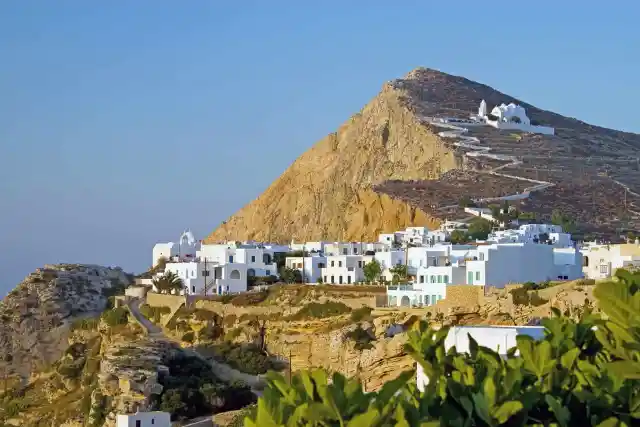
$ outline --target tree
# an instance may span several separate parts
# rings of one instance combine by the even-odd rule
[[[449,332],[447,326],[435,331],[425,321],[409,332],[405,350],[421,367],[429,379],[422,393],[413,382],[414,373],[411,369],[383,385],[380,391],[365,393],[359,380],[336,373],[330,377],[322,370],[296,372],[289,382],[280,374],[270,373],[256,410],[245,418],[246,427],[303,425],[384,427],[392,425],[415,426],[568,426],[581,425],[629,427],[640,424],[640,413],[637,409],[640,396],[640,275],[618,269],[615,282],[598,283],[594,292],[602,317],[586,309],[577,323],[553,309],[553,317],[542,320],[546,335],[536,340],[527,336],[518,336],[515,346],[502,355],[469,337],[469,353],[458,353],[455,347],[447,349],[445,342]]]
[[[280,269],[280,275],[281,279],[287,283],[302,283],[302,276],[300,270],[290,268],[286,266]]]
[[[369,262],[363,267],[363,272],[367,283],[372,283],[377,281],[382,273],[382,269],[379,262],[374,259]]]
[[[469,240],[467,233],[461,230],[460,230],[455,229],[451,234],[449,239],[452,244],[462,244],[468,242]]]
[[[516,123],[521,123],[521,119],[517,116],[512,116],[511,118],[511,122]]]
[[[392,283],[396,284],[400,282],[405,281],[407,280],[408,276],[407,266],[403,264],[398,264],[390,269],[390,273],[392,274]]]
[[[551,220],[552,224],[561,226],[564,232],[568,233],[572,233],[576,231],[576,225],[574,219],[557,209],[552,210]]]
[[[459,201],[459,205],[461,208],[470,207],[475,207],[476,205],[473,201],[469,196],[462,196]]]
[[[161,276],[152,280],[152,282],[155,287],[160,293],[180,293],[184,288],[184,283],[182,279],[175,273],[171,271],[167,271]]]
[[[486,240],[489,234],[492,230],[492,224],[487,220],[483,218],[475,218],[470,222],[468,232],[469,237],[474,240]]]

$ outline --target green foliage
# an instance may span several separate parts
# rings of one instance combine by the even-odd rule
[[[372,283],[377,281],[382,273],[382,269],[380,263],[374,259],[369,262],[365,264],[363,268],[363,272],[365,279],[367,283]]]
[[[296,269],[293,269],[285,266],[280,269],[279,273],[281,280],[287,283],[302,283],[302,276],[300,271]]]
[[[537,291],[530,292],[526,286],[527,284],[524,286],[511,290],[510,293],[512,296],[512,300],[514,304],[519,305],[524,305],[539,306],[547,303],[549,301],[539,296]],[[532,282],[526,282],[529,283],[533,283],[534,287],[536,284]]]
[[[255,402],[254,396],[247,387],[239,385],[228,385],[221,382],[213,373],[208,363],[196,357],[193,357],[178,351],[167,363],[169,374],[160,376],[159,381],[163,387],[163,392],[155,402],[155,408],[172,413],[173,419],[189,419],[214,413],[232,410],[236,410]]]
[[[389,270],[392,275],[392,283],[396,284],[407,280],[408,278],[408,270],[407,265],[402,264],[398,264],[393,267]]]
[[[100,317],[96,317],[92,318],[85,318],[77,319],[73,322],[71,327],[73,331],[80,330],[89,331],[96,330],[98,326],[100,321]]]
[[[470,240],[486,240],[488,236],[492,229],[492,223],[485,219],[477,217],[471,220],[469,224],[468,233]]]
[[[294,320],[315,319],[326,318],[345,314],[351,312],[351,308],[343,303],[332,301],[327,301],[323,303],[319,303],[313,302],[305,305],[296,313],[288,317],[288,320]]]
[[[154,278],[152,282],[156,289],[161,293],[172,293],[177,294],[181,292],[184,288],[184,283],[182,279],[175,273],[171,271],[166,271],[163,275],[157,278]]]
[[[452,244],[461,244],[466,243],[469,241],[469,237],[465,231],[456,229],[452,231],[449,240]]]
[[[545,336],[537,341],[527,336],[518,336],[516,347],[509,349],[505,358],[491,349],[481,346],[470,337],[469,353],[458,353],[454,347],[446,351],[445,344],[449,328],[431,329],[425,321],[409,332],[405,350],[419,363],[429,380],[421,393],[411,380],[414,372],[407,372],[387,383],[378,392],[365,393],[358,381],[335,373],[330,379],[324,371],[298,372],[288,383],[282,375],[267,373],[268,384],[258,402],[256,413],[245,417],[245,426],[372,426],[444,426],[448,427],[497,426],[640,426],[640,274],[618,270],[616,282],[598,283],[594,292],[604,316],[600,317],[587,311],[577,323],[553,310],[553,318],[544,319]]]
[[[468,196],[462,196],[459,201],[459,205],[461,208],[470,207],[476,207],[476,205],[474,201]]]
[[[125,307],[118,307],[108,310],[104,311],[101,316],[102,319],[107,325],[112,327],[120,325],[127,324],[128,322],[129,310]]]
[[[254,344],[236,344],[227,341],[216,345],[210,345],[205,348],[199,347],[198,351],[211,356],[218,361],[229,365],[239,371],[254,375],[263,374],[271,370],[276,370],[277,366],[268,355],[263,352]]]
[[[351,320],[355,322],[359,322],[361,321],[370,319],[371,313],[373,311],[372,307],[364,306],[359,308],[352,311],[351,316]]]

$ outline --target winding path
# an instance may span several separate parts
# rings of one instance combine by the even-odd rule
[[[491,147],[484,146],[480,145],[481,141],[476,137],[464,135],[468,132],[468,129],[460,126],[442,122],[434,118],[426,118],[427,122],[431,125],[449,130],[439,132],[437,135],[443,138],[456,138],[460,140],[454,143],[455,146],[472,150],[463,154],[468,157],[485,157],[491,159],[510,162],[494,168],[484,173],[507,178],[530,182],[537,185],[525,188],[524,191],[505,196],[475,199],[472,200],[476,203],[482,203],[509,200],[519,200],[528,198],[532,192],[541,190],[556,185],[550,182],[537,180],[497,172],[501,169],[511,166],[518,166],[523,163],[514,156],[490,153]],[[439,210],[449,209],[458,205],[452,205],[439,208]]]
[[[254,394],[259,397],[264,384],[263,379],[258,375],[253,375],[241,372],[225,364],[203,356],[192,349],[182,347],[183,351],[192,356],[196,357],[210,365],[214,374],[222,381],[228,383],[240,382],[249,386]],[[140,312],[139,308],[142,301],[139,299],[133,299],[126,302],[131,313],[135,318],[147,331],[150,338],[165,341],[171,342],[180,346],[178,341],[165,335],[163,330],[149,320]]]

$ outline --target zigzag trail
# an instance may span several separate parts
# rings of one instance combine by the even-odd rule
[[[505,200],[519,200],[528,198],[532,192],[541,190],[556,185],[550,182],[531,179],[497,172],[499,170],[511,166],[518,166],[523,163],[514,156],[488,153],[492,148],[479,145],[482,142],[476,137],[463,135],[468,132],[467,128],[439,121],[438,118],[425,118],[428,123],[437,127],[449,129],[448,131],[439,132],[437,135],[443,138],[458,138],[461,142],[454,142],[455,146],[472,150],[463,154],[469,157],[484,157],[492,159],[511,162],[492,169],[484,173],[493,175],[535,183],[536,185],[527,188],[522,192],[500,197],[473,199],[474,203],[481,203]],[[453,205],[440,208],[442,210],[457,206]]]

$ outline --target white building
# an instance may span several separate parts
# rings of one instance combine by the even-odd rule
[[[519,335],[526,335],[538,340],[544,338],[544,327],[538,326],[459,326],[450,328],[444,344],[446,352],[454,346],[459,353],[469,353],[469,334],[481,346],[490,348],[505,357],[509,349],[516,346],[516,337]],[[417,362],[417,372],[416,377],[418,389],[424,392],[425,387],[428,383],[428,379],[421,365]]]
[[[177,242],[157,243],[152,249],[153,255],[152,266],[156,265],[158,260],[162,258],[169,260],[176,258],[183,259],[195,258],[197,250],[200,248],[200,242],[196,240],[193,234],[190,230],[185,230],[182,234]]]
[[[326,266],[327,259],[325,256],[318,254],[311,254],[314,256],[302,257],[287,257],[285,263],[286,267],[300,271],[304,283],[318,283],[318,281],[322,276],[321,270]]]
[[[220,264],[216,262],[192,261],[190,262],[183,262],[167,263],[165,272],[173,272],[183,281],[185,288],[185,293],[188,295],[209,294],[207,295],[247,292],[247,264],[239,263],[230,263]]]
[[[628,243],[626,244],[614,244],[610,245],[602,244],[592,244],[582,248],[580,251],[583,258],[583,272],[586,277],[592,279],[604,279],[612,277],[617,269],[622,268],[636,268],[640,267],[640,243]]]
[[[274,250],[265,248],[260,245],[240,245],[214,244],[212,245],[202,245],[201,249],[197,253],[199,259],[203,261],[205,260],[222,265],[225,264],[246,264],[247,276],[278,276],[277,265],[274,261]]]
[[[116,427],[171,427],[170,413],[157,411],[155,412],[140,412],[133,414],[119,414],[116,418]]]
[[[320,241],[314,242],[296,243],[292,241],[289,246],[291,251],[301,251],[303,250],[307,252],[317,252],[319,253],[324,252],[325,245],[329,242]]]
[[[490,233],[487,239],[488,242],[501,243],[544,243],[543,240],[547,240],[547,243],[556,248],[573,247],[574,244],[569,233],[564,233],[561,226],[549,224],[524,224],[517,229],[501,230]]]
[[[487,110],[486,102],[482,99],[477,116],[471,117],[475,120],[482,122],[499,129],[503,129],[520,130],[525,132],[545,134],[553,136],[556,130],[552,127],[532,125],[524,107],[513,103],[507,104],[503,104],[496,106],[492,109],[490,114],[486,114]]]
[[[320,273],[324,283],[333,284],[354,284],[365,280],[363,267],[374,258],[369,255],[338,255],[336,256],[326,256],[326,267],[322,268]]]
[[[407,284],[391,285],[387,286],[387,301],[389,308],[394,306],[403,307],[430,306],[435,304],[446,297],[446,283],[411,283]]]

